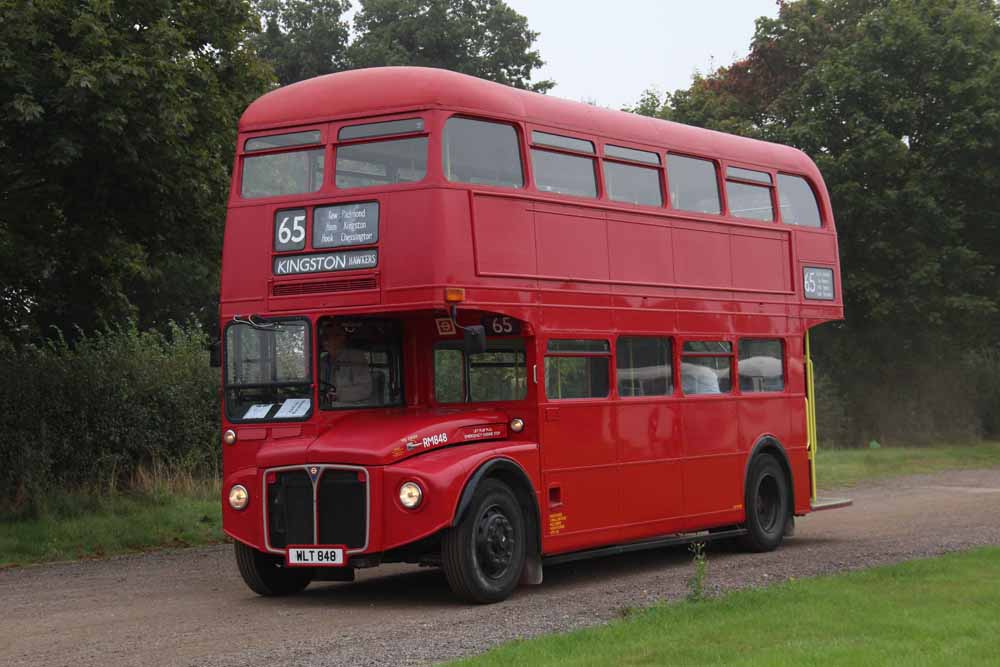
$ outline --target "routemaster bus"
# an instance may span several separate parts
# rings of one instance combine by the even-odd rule
[[[321,76],[272,91],[251,104],[241,119],[225,231],[221,286],[223,406],[224,530],[234,540],[236,565],[249,588],[261,595],[292,594],[317,581],[353,581],[356,570],[398,561],[441,567],[454,594],[479,604],[506,599],[519,584],[541,584],[545,564],[711,538],[738,538],[749,550],[772,551],[794,529],[794,518],[827,506],[816,497],[814,421],[808,351],[809,328],[843,317],[837,239],[828,194],[814,162],[796,149],[549,97],[434,68],[375,68]]]

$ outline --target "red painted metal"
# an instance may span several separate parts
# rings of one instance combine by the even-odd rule
[[[268,468],[316,463],[362,466],[369,471],[370,517],[367,553],[380,554],[434,535],[451,524],[465,486],[480,465],[501,456],[522,468],[538,500],[543,553],[553,554],[671,533],[736,524],[744,519],[743,488],[748,455],[757,440],[767,435],[782,443],[792,472],[796,515],[810,512],[804,400],[803,334],[811,326],[843,317],[836,232],[827,192],[814,162],[795,149],[528,93],[447,71],[417,68],[381,68],[328,75],[279,89],[252,103],[242,118],[224,241],[220,315],[224,323],[239,315],[322,317],[349,314],[380,314],[403,321],[405,406],[399,408],[322,412],[296,425],[222,425],[238,432],[237,444],[224,447],[223,525],[229,536],[264,549],[261,477]],[[525,140],[534,128],[647,151],[680,153],[712,159],[721,174],[729,164],[805,177],[816,192],[824,227],[818,229],[613,202],[560,196],[534,188]],[[668,397],[621,398],[616,394],[612,354],[611,394],[608,398],[554,401],[544,397],[544,355],[549,337],[602,338],[614,343],[618,334],[672,336],[676,386],[682,340],[728,340],[735,347],[741,337],[773,337],[785,341],[785,390],[772,393],[683,396],[678,385]],[[524,400],[463,406],[440,406],[434,400],[432,347],[440,338],[434,320],[445,316],[444,287],[464,287],[459,321],[474,323],[485,312],[520,319],[525,330],[529,390]],[[375,269],[289,277],[272,276],[274,215],[279,210],[370,201],[380,204],[379,263]],[[345,124],[416,117],[424,119],[430,149],[426,178],[417,183],[339,191],[330,176],[337,131]],[[511,122],[519,131],[526,186],[519,189],[449,183],[441,173],[441,128],[454,114]],[[326,145],[327,175],[318,193],[258,199],[239,197],[244,142],[251,136],[319,129]],[[834,270],[835,301],[805,301],[801,269],[806,265]],[[398,486],[411,479],[425,488],[424,502],[413,511],[398,503]],[[236,482],[250,490],[250,506],[237,513],[224,499]],[[424,446],[424,436],[447,434],[447,443]],[[522,433],[507,430],[515,416],[526,423]]]

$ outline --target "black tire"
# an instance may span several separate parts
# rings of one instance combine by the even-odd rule
[[[744,503],[746,515],[745,527],[748,532],[741,540],[742,545],[749,550],[757,552],[765,552],[774,550],[782,543],[785,532],[786,523],[791,511],[789,484],[783,468],[776,458],[770,454],[759,454],[752,460],[748,476]]]
[[[263,596],[284,596],[300,592],[308,586],[313,577],[313,568],[285,568],[283,559],[279,556],[264,553],[239,542],[235,542],[234,547],[236,560],[240,574],[249,588],[256,593]]]
[[[442,564],[448,583],[455,595],[466,601],[482,604],[498,602],[508,598],[517,586],[525,564],[527,539],[526,522],[516,498],[508,486],[495,479],[485,479],[476,489],[467,512],[459,524],[445,533],[442,542]]]

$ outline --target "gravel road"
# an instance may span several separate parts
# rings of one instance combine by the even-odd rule
[[[262,599],[250,593],[237,575],[230,545],[0,571],[0,665],[144,665],[392,665],[425,663],[472,654],[513,639],[593,625],[620,616],[626,609],[684,596],[691,567],[685,548],[662,549],[546,568],[543,586],[522,588],[507,602],[485,607],[466,606],[453,601],[441,572],[412,566],[389,566],[362,572],[355,583],[314,583],[303,595],[284,599]],[[1000,542],[1000,469],[907,477],[860,486],[845,493],[855,499],[854,507],[814,514],[798,520],[797,535],[775,553],[745,554],[717,548],[709,551],[709,585],[717,590],[762,585],[782,580],[894,562]]]

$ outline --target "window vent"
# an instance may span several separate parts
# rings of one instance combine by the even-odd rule
[[[302,282],[287,282],[277,283],[272,286],[272,296],[293,296],[310,294],[325,293],[347,292],[376,289],[378,285],[375,277],[348,279]]]

